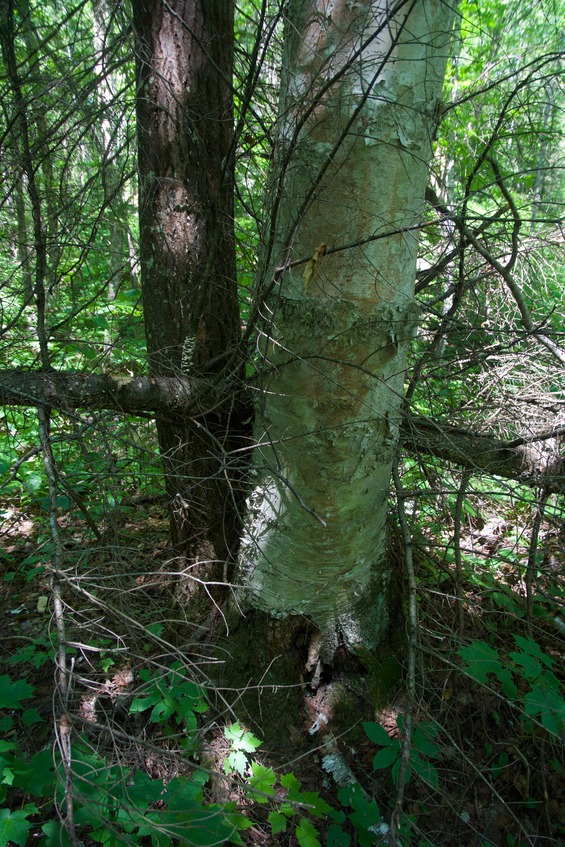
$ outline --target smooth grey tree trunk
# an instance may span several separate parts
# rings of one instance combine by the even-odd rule
[[[450,40],[453,8],[441,0],[388,3],[381,0],[291,0],[288,13],[279,124],[271,202],[272,214],[259,286],[263,289],[254,463],[255,475],[239,562],[240,603],[280,618],[303,615],[325,633],[325,655],[331,655],[339,641],[371,647],[382,640],[388,624],[392,575],[386,552],[386,517],[391,465],[398,443],[408,341],[417,328],[418,312],[414,298],[418,234]]]

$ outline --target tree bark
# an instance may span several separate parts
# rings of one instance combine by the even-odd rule
[[[261,340],[263,388],[257,408],[254,492],[250,495],[237,582],[247,584],[240,601],[276,617],[305,616],[324,632],[328,655],[339,642],[371,648],[382,640],[388,626],[391,573],[386,554],[385,520],[392,459],[397,448],[408,340],[418,325],[414,297],[418,224],[422,210],[450,35],[452,10],[441,0],[388,3],[369,0],[328,4],[323,0],[295,0],[289,4],[272,206],[271,238],[264,261],[265,283],[277,278],[266,298]]]
[[[485,474],[513,480],[530,487],[543,488],[549,493],[563,493],[565,489],[565,460],[561,448],[564,433],[562,427],[548,433],[542,433],[537,437],[530,437],[508,443],[487,434],[472,432],[441,424],[419,416],[409,415],[401,421],[401,432],[404,448],[410,452],[431,455],[470,470],[474,474]]]
[[[232,70],[233,48],[233,3],[229,0],[208,0],[204,3],[181,0],[133,0],[133,14],[137,43],[137,118],[139,169],[139,205],[142,285],[148,355],[152,377],[170,377],[221,370],[225,355],[239,339],[233,224]],[[193,426],[185,419],[158,418],[157,429],[169,500],[173,542],[179,557],[203,564],[198,575],[217,578],[238,544],[237,498],[233,494],[228,470],[237,427],[225,409],[224,414],[208,419],[207,426]]]
[[[233,406],[233,391],[231,387],[213,386],[208,379],[182,376],[151,377],[147,376],[125,377],[106,374],[90,374],[50,370],[42,372],[15,370],[0,371],[0,405],[34,406],[47,405],[62,411],[78,409],[109,409],[131,414],[146,412],[159,412],[163,418],[172,418],[184,419],[184,427],[192,419],[223,412],[221,408]],[[243,414],[243,407],[235,410]]]

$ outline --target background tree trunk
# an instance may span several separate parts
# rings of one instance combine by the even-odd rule
[[[232,69],[233,45],[233,4],[228,0],[209,0],[205,3],[178,1],[136,0],[133,4],[137,40],[137,104],[141,262],[146,334],[151,373],[157,377],[196,373],[217,373],[225,360],[221,357],[239,340],[233,225]],[[226,413],[192,425],[174,416],[157,418],[158,435],[169,499],[173,542],[179,555],[204,564],[198,571],[198,577],[218,577],[237,544],[237,512],[229,481],[230,421]]]
[[[333,4],[330,16],[323,0],[292,0],[288,12],[277,155],[278,170],[272,198],[272,240],[265,255],[266,284],[275,279],[263,309],[264,321],[260,342],[262,390],[257,407],[255,466],[257,481],[251,497],[240,559],[240,581],[246,581],[248,603],[277,617],[304,615],[326,634],[326,654],[331,654],[339,641],[372,647],[383,638],[389,618],[387,601],[393,576],[386,555],[385,525],[391,465],[398,443],[407,347],[419,319],[414,299],[417,241],[450,36],[452,10],[440,0],[411,3],[358,2]]]

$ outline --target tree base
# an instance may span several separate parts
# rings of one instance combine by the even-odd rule
[[[252,610],[245,615],[232,616],[230,620],[229,647],[230,658],[226,661],[222,683],[230,690],[238,692],[235,708],[238,719],[248,723],[271,751],[290,757],[300,751],[319,744],[329,731],[336,736],[349,732],[361,720],[372,720],[402,683],[402,657],[404,650],[404,627],[397,627],[383,635],[378,651],[359,644],[332,643],[304,617],[294,616],[284,620],[274,619],[261,610]],[[227,695],[228,701],[233,701],[233,695]]]

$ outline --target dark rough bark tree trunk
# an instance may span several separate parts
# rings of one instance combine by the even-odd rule
[[[137,116],[139,163],[139,205],[142,281],[147,344],[151,375],[159,378],[199,373],[213,377],[221,370],[226,352],[238,342],[239,330],[233,227],[233,145],[232,110],[233,4],[230,0],[208,0],[204,3],[181,0],[134,0],[133,13],[137,44]],[[173,543],[179,557],[201,567],[191,571],[200,577],[218,578],[238,543],[237,511],[228,468],[234,426],[224,411],[197,423],[171,415],[158,417],[157,427],[169,501]]]

